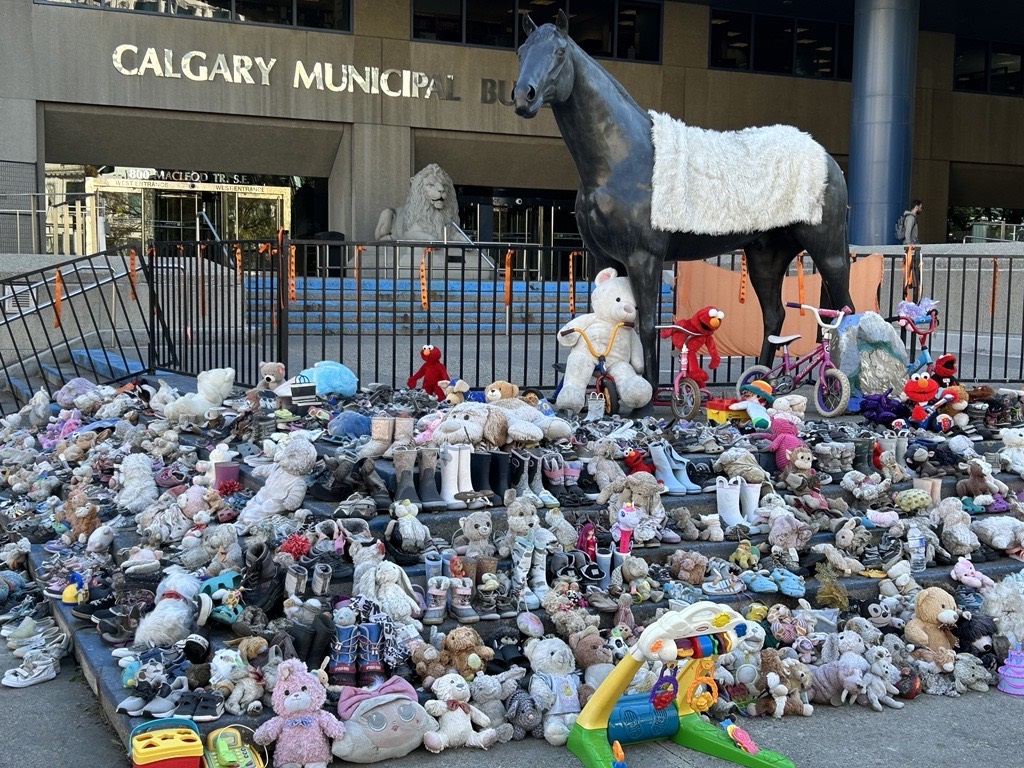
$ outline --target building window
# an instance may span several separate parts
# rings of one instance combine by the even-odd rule
[[[788,74],[793,74],[793,37],[794,21],[790,19],[767,16],[754,16],[753,55],[753,67],[754,71]]]
[[[510,49],[518,47],[524,40],[520,21],[527,12],[538,26],[555,20],[559,10],[564,10],[569,18],[570,35],[586,53],[599,58],[614,58],[652,62],[660,61],[661,21],[661,3],[650,0],[413,0],[412,38],[417,39]]]
[[[1024,45],[1017,43],[1004,43],[962,38],[957,38],[955,45],[954,62],[954,90],[982,92],[1004,95],[1024,95],[1024,83],[1021,66],[1024,53]]]
[[[713,11],[711,19],[709,54],[711,67],[744,70],[750,69],[750,51],[752,14],[724,11]]]
[[[954,89],[961,90],[983,92],[987,91],[987,61],[988,45],[985,41],[957,38],[955,47],[954,62]]]
[[[33,0],[38,3],[68,5],[121,11],[175,16],[185,18],[216,19],[247,23],[268,24],[314,29],[351,32],[351,0]]]
[[[712,9],[710,23],[709,68],[734,69],[765,73],[793,75],[802,77],[852,79],[853,44],[853,25]]]
[[[1022,95],[1022,73],[1021,66],[1023,46],[1019,44],[997,43],[992,43],[991,49],[990,80],[990,92],[999,94]]]
[[[502,48],[513,48],[515,41],[515,35],[518,19],[515,10],[515,0],[466,0],[466,44]]]

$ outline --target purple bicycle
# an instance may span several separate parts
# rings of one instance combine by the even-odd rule
[[[821,416],[828,418],[844,413],[850,397],[850,384],[847,375],[836,368],[831,360],[829,348],[834,334],[845,316],[851,312],[847,306],[837,311],[787,301],[786,306],[790,308],[802,308],[812,312],[821,331],[821,339],[811,351],[800,357],[791,356],[788,350],[788,344],[801,338],[800,334],[781,336],[769,335],[768,340],[773,344],[781,346],[781,360],[774,366],[755,365],[748,368],[742,373],[736,385],[737,393],[742,394],[742,386],[758,379],[768,382],[772,386],[774,395],[782,395],[790,393],[816,370],[815,407]],[[834,319],[831,323],[823,321],[822,317]]]

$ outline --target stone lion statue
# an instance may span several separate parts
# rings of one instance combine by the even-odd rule
[[[381,212],[375,232],[375,240],[407,240],[440,241],[444,239],[444,227],[449,222],[459,223],[457,198],[451,178],[438,164],[429,164],[412,177],[405,204],[398,209],[386,208]]]

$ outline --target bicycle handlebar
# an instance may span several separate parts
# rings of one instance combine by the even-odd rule
[[[807,310],[813,313],[817,324],[823,328],[836,329],[846,315],[851,314],[850,308],[846,306],[839,310],[835,310],[815,307],[811,305],[803,304],[796,302],[786,302],[785,306],[790,308],[803,309]],[[822,317],[837,318],[831,323],[823,322]]]
[[[691,337],[702,335],[698,333],[674,324],[668,325],[656,325],[655,330],[672,329],[673,331],[677,331],[685,333]]]

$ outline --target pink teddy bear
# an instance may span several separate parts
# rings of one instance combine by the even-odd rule
[[[310,673],[303,662],[296,659],[289,659],[280,663],[277,670],[277,679],[273,689],[272,700],[275,716],[261,725],[253,735],[254,742],[263,745],[275,742],[274,767],[325,768],[333,759],[329,739],[342,738],[345,734],[345,727],[335,716],[322,708],[326,699],[326,690],[316,675]]]
[[[796,422],[785,417],[772,419],[768,432],[754,433],[748,436],[752,439],[765,439],[770,441],[767,449],[774,452],[777,471],[783,471],[789,462],[787,452],[799,446],[806,447],[806,443],[797,436],[798,427]]]
[[[960,557],[950,573],[952,579],[972,588],[979,589],[994,586],[995,582],[985,574],[976,570],[972,562],[964,557]]]

